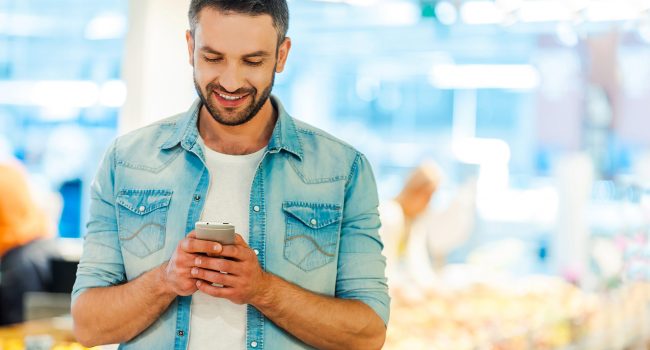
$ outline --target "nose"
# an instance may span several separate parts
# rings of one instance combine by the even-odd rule
[[[239,67],[235,64],[229,64],[221,73],[219,80],[219,84],[228,92],[234,92],[244,86],[243,82],[244,80],[241,74]]]

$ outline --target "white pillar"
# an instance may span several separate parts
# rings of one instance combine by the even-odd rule
[[[189,27],[187,16],[189,0],[130,0],[129,5],[129,29],[126,39],[125,56],[123,64],[123,78],[127,87],[127,98],[121,112],[118,129],[121,134],[177,113],[186,111],[196,96],[192,80],[192,70],[188,60],[185,32]]]

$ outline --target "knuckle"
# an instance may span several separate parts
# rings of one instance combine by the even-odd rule
[[[227,275],[217,272],[216,274],[215,272],[216,278],[216,280],[221,284],[229,284],[228,281]]]
[[[221,273],[213,273],[213,278],[214,282],[221,283],[219,282],[224,282],[225,279]]]
[[[232,250],[230,246],[226,245],[224,245],[223,247],[222,245],[221,255],[226,256],[230,256],[232,254]]]
[[[220,262],[216,262],[212,264],[211,270],[216,271],[223,271],[223,267],[221,263]]]
[[[181,268],[182,268],[187,266],[187,259],[185,256],[181,256],[174,260],[174,267],[178,269]]]
[[[191,247],[191,240],[188,238],[184,238],[181,242],[180,246],[182,250],[187,251],[189,251]]]
[[[192,266],[197,265],[195,266],[200,266],[200,264],[196,264],[197,262],[196,255],[194,254],[189,253],[185,253],[184,258],[184,263],[188,266]],[[200,260],[199,261],[200,263]]]

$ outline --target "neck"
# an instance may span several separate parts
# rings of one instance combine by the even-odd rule
[[[198,124],[199,132],[207,147],[217,152],[232,155],[241,155],[254,153],[267,146],[273,131],[277,118],[277,113],[269,98],[255,116],[249,121],[244,124],[235,126],[229,126],[221,124],[212,117],[206,107],[202,106],[199,113]]]

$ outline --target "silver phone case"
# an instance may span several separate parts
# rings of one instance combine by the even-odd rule
[[[195,228],[196,236],[198,239],[218,242],[225,245],[231,244],[235,244],[235,229],[234,225],[226,223],[200,222],[195,223]]]

